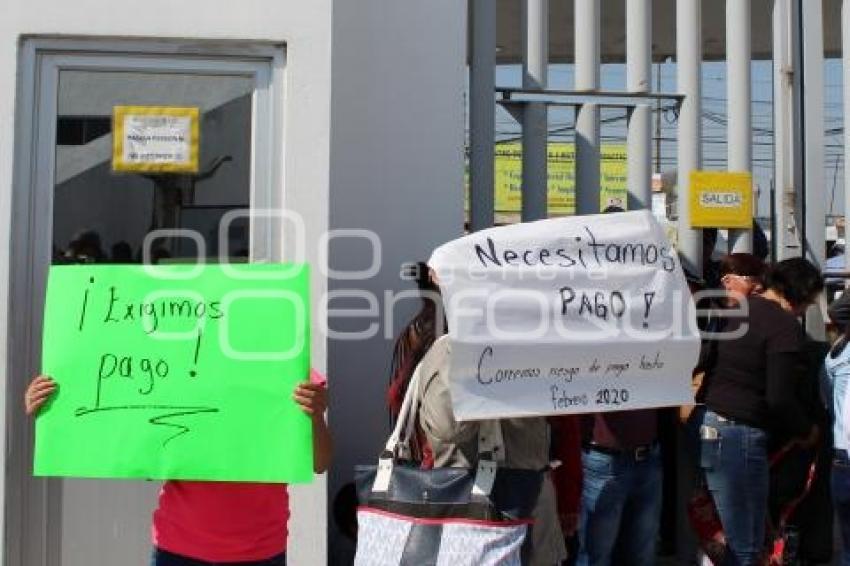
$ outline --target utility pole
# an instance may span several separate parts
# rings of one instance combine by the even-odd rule
[[[655,130],[656,153],[655,166],[655,172],[659,174],[661,173],[661,123],[662,103],[660,98],[656,101]],[[655,92],[662,92],[661,87],[661,71],[662,69],[661,62],[656,62],[656,88]]]

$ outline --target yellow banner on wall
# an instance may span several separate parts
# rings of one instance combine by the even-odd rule
[[[552,142],[548,144],[548,209],[550,214],[573,214],[575,210],[575,145],[571,143]],[[522,156],[522,146],[520,142],[496,143],[495,152],[495,212],[521,212]],[[600,211],[609,206],[616,206],[626,209],[627,197],[626,173],[627,169],[626,146],[622,144],[606,144],[601,147]]]
[[[131,172],[173,172],[195,173],[199,167],[200,115],[198,107],[137,106],[114,106],[113,111],[113,150],[112,167],[114,171]]]
[[[747,172],[692,171],[690,175],[690,187],[689,196],[691,220],[691,228],[705,228],[707,227],[751,229],[753,220],[752,175]]]

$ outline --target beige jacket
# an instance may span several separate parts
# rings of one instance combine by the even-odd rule
[[[419,410],[419,424],[434,454],[434,467],[462,467],[471,468],[477,465],[479,422],[457,422],[453,414],[448,381],[450,348],[448,337],[444,336],[436,341],[420,363],[419,396],[421,403]],[[508,468],[542,470],[549,464],[550,443],[549,428],[546,418],[525,418],[521,419],[504,419],[500,421],[505,452],[503,466]],[[533,566],[552,566],[566,560],[566,551],[557,513],[556,500],[553,485],[547,473],[534,513],[535,523],[532,529],[530,553],[527,563]]]

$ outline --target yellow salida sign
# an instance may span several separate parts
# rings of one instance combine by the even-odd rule
[[[746,172],[691,171],[689,196],[691,223],[691,228],[726,228],[751,229],[753,220],[752,173]]]
[[[575,214],[575,144],[555,142],[548,144],[548,212],[555,214]],[[495,211],[508,213],[521,211],[522,195],[522,144],[518,142],[496,143],[495,152]],[[600,211],[609,206],[627,207],[626,146],[621,144],[606,144],[601,147],[600,182]]]

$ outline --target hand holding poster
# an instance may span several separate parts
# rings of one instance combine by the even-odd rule
[[[36,420],[35,475],[95,477],[275,482],[301,482],[312,479],[311,421],[291,400],[294,387],[309,376],[309,344],[308,271],[304,265],[113,266],[101,265],[53,266],[50,271],[44,322],[42,371],[58,382],[58,391]]]
[[[625,213],[552,219],[483,230],[448,243],[434,251],[428,264],[436,271],[444,298],[451,343],[451,392],[456,418],[466,420],[636,409],[692,403],[691,373],[698,357],[699,341],[692,301],[676,253],[649,211]]]

